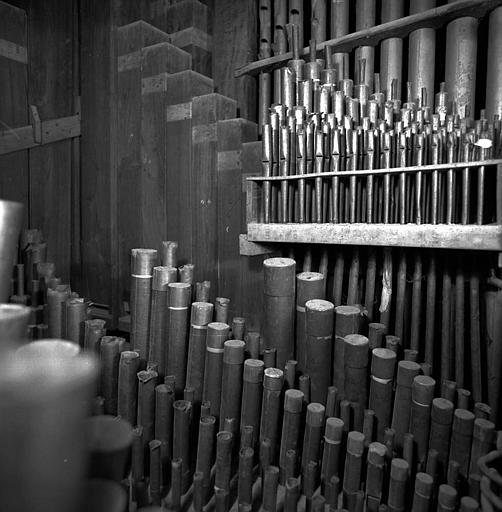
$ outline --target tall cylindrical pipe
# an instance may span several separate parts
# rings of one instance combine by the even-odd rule
[[[131,249],[131,295],[130,300],[131,322],[131,348],[139,353],[141,359],[146,361],[148,354],[148,336],[150,317],[151,288],[153,267],[157,264],[157,250],[151,249]]]
[[[402,72],[402,64],[403,42],[402,38],[390,38],[382,41],[380,49],[380,75],[383,92],[387,94],[387,100],[391,99],[391,88],[392,80],[397,80],[396,96],[392,99],[401,100]],[[404,12],[404,3],[400,0],[382,0],[382,17],[381,22],[386,23],[401,18]]]
[[[436,37],[434,28],[421,28],[410,33],[409,38],[408,71],[408,81],[411,82],[411,89],[412,101],[422,100],[422,90],[425,89],[427,102],[423,106],[432,106],[434,95],[435,55]],[[419,13],[434,8],[436,4],[436,0],[411,0],[410,5],[410,15]]]
[[[491,121],[494,115],[498,115],[502,117],[502,21],[502,7],[498,7],[491,12],[489,20],[488,46],[487,63],[486,108],[486,115],[488,120]]]
[[[374,26],[376,17],[376,0],[357,0],[356,5],[356,31],[360,31]],[[369,87],[370,93],[373,89],[374,67],[374,62],[375,48],[372,46],[362,46],[357,48],[355,54],[355,62],[357,63],[364,60],[365,64],[365,71],[363,83]]]
[[[338,38],[348,34],[349,28],[349,14],[350,0],[331,0],[331,38]],[[349,55],[346,53],[333,53],[332,57],[333,67],[337,70],[339,79],[348,78],[349,70],[348,71]]]
[[[16,304],[0,304],[0,352],[12,347],[28,342],[28,324],[31,311],[29,307]]]
[[[269,258],[263,262],[264,274],[264,315],[263,340],[265,348],[277,348],[277,367],[283,368],[287,360],[294,358],[294,320],[295,298],[295,272],[296,262],[289,258]]]
[[[477,52],[477,40],[478,20],[473,17],[462,17],[452,21],[447,25],[445,67],[445,82],[450,101],[455,102],[459,114],[463,117],[474,118]],[[448,0],[449,4],[458,0]]]
[[[22,226],[24,208],[22,203],[0,200],[0,303],[7,302],[10,292],[10,281],[15,260],[18,241]]]
[[[0,360],[0,447],[2,455],[0,462],[0,478],[2,482],[2,508],[6,510],[36,510],[42,512],[60,512],[79,509],[81,487],[86,468],[86,436],[74,434],[84,432],[85,420],[89,413],[98,371],[96,359],[88,354],[74,357],[59,357],[53,354],[34,354],[20,352]]]

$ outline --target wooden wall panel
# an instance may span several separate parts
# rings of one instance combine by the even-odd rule
[[[0,39],[16,45],[11,59],[0,55],[0,130],[2,131],[27,125],[28,121],[27,84],[27,17],[25,11],[4,2],[0,2]],[[22,202],[26,209],[24,219],[25,227],[29,220],[28,200],[29,188],[28,151],[20,151],[10,154],[0,156],[0,198]]]
[[[33,1],[28,12],[29,40],[29,104],[36,106],[41,120],[45,120],[74,115],[73,76],[73,3],[65,0],[50,0],[42,3]],[[29,221],[30,227],[41,229],[48,244],[48,259],[56,264],[57,274],[66,282],[70,281],[72,214],[72,144],[69,139],[29,150],[30,186],[30,196]]]
[[[236,79],[234,75],[235,68],[257,59],[257,39],[256,35],[258,4],[255,0],[214,0],[213,48],[215,53],[213,60],[213,75],[216,91],[237,100],[238,116],[256,122],[256,78],[249,76]]]

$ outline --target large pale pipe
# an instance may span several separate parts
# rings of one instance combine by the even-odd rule
[[[357,0],[356,5],[356,31],[360,31],[375,26],[376,8],[376,0]],[[357,63],[364,60],[365,66],[364,81],[361,82],[368,86],[371,92],[373,88],[374,62],[375,48],[372,46],[362,46],[356,49],[355,56],[356,68],[357,70]]]
[[[41,340],[33,341],[17,349],[16,353],[20,356],[33,357],[40,357],[69,358],[78,356],[81,351],[80,347],[76,344],[67,340],[53,339],[45,339]]]
[[[331,0],[331,38],[338,38],[348,34],[349,28],[349,0]],[[339,79],[348,78],[349,69],[348,71],[349,56],[348,53],[333,53],[332,60],[334,69],[337,69]]]
[[[383,90],[387,95],[387,99],[390,99],[391,88],[392,80],[397,79],[396,97],[391,99],[401,100],[402,72],[402,64],[403,42],[401,38],[390,38],[382,41],[380,49],[381,56],[380,59],[380,74]],[[382,0],[382,23],[389,22],[401,18],[404,12],[404,2],[401,0]]]
[[[0,200],[0,303],[8,301],[10,290],[10,283],[17,247],[18,239],[21,231],[23,215],[23,204],[10,201]]]
[[[455,102],[459,114],[463,117],[474,118],[477,51],[477,38],[478,20],[473,17],[462,17],[454,20],[448,24],[446,41],[445,76],[446,87],[450,101]],[[452,3],[458,0],[448,0]]]
[[[491,121],[492,117],[496,115],[502,116],[502,7],[498,7],[491,12],[489,22],[488,46],[487,67],[486,106],[486,111],[487,119]]]
[[[30,308],[26,306],[14,304],[0,304],[0,352],[11,347],[24,343],[28,341],[28,325],[30,314]]]
[[[435,55],[436,37],[434,28],[423,28],[411,32],[409,38],[408,71],[408,80],[411,84],[412,101],[416,101],[422,98],[422,90],[426,89],[426,105],[432,106],[434,95]],[[411,0],[410,5],[410,15],[416,14],[436,7],[436,0]]]
[[[39,512],[65,512],[78,509],[82,481],[86,468],[86,441],[82,433],[85,428],[85,418],[89,413],[97,376],[97,363],[93,356],[59,357],[49,354],[32,354],[19,352],[0,360],[0,449],[0,480],[2,484],[2,509],[14,512],[27,510]]]

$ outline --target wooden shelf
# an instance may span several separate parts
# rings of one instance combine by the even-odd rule
[[[502,251],[502,225],[457,225],[375,224],[275,224],[249,223],[247,237],[250,242],[275,243],[301,243],[381,246],[478,250]]]
[[[360,46],[374,46],[384,39],[395,37],[403,38],[413,31],[422,28],[438,28],[459,17],[466,16],[481,18],[495,8],[502,5],[502,0],[460,0],[417,14],[412,15],[347,35],[339,38],[329,40],[316,45],[317,52],[319,56],[326,46],[330,46],[334,52],[349,52]],[[248,74],[255,75],[261,72],[269,72],[276,68],[284,66],[292,57],[292,52],[282,54],[253,62],[239,68],[235,72],[235,76],[239,77]],[[309,48],[304,48],[301,54],[309,55]]]

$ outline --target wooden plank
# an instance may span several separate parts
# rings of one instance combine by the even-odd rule
[[[52,128],[56,138],[76,130],[75,119],[68,119],[74,114],[73,75],[73,4],[63,0],[50,0],[43,3],[32,1],[29,12],[29,103],[36,106],[41,119],[54,119],[54,123],[42,124],[42,128]],[[50,144],[33,147],[29,152],[30,182],[30,207],[29,211],[30,227],[41,229],[45,236],[48,247],[48,261],[52,261],[56,264],[57,274],[65,282],[70,282],[71,269],[72,213],[71,203],[72,193],[72,176],[71,141],[68,139]],[[42,143],[47,134],[44,129],[42,135]],[[65,118],[60,124],[57,118]]]
[[[141,91],[142,69],[142,49],[160,43],[165,43],[169,41],[168,35],[142,20],[121,27],[117,28],[117,107],[116,154],[118,170],[117,193],[118,264],[121,299],[129,294],[130,272],[130,249],[142,246],[141,232],[143,223],[140,212],[141,196],[139,192],[141,188],[141,136],[142,96]],[[132,55],[136,55],[134,65],[124,65],[121,59],[128,58]],[[151,73],[158,73],[162,70],[160,67]]]
[[[246,318],[249,329],[258,330],[260,329],[262,314],[263,292],[263,260],[272,255],[258,254],[260,255],[241,257],[240,260],[241,265],[242,313]],[[247,182],[244,176],[255,174],[260,165],[261,159],[261,142],[249,142],[243,144],[242,149],[243,183],[245,185],[253,182]],[[242,207],[241,218],[241,223],[245,226],[245,221],[246,210]],[[254,182],[253,186],[258,186]],[[245,187],[242,192],[245,193]]]
[[[217,125],[217,222],[218,230],[217,234],[218,250],[218,291],[219,295],[232,298],[230,311],[236,316],[242,313],[242,304],[241,267],[239,244],[239,235],[244,231],[245,227],[242,223],[241,212],[245,203],[245,196],[242,190],[242,143],[256,140],[258,135],[257,124],[239,118],[220,121]]]
[[[497,251],[502,250],[502,225],[457,225],[373,224],[268,224],[249,223],[248,228],[248,240],[258,242],[279,242],[321,244],[389,246],[453,249],[486,250]]]
[[[481,18],[498,6],[502,5],[502,0],[459,0],[448,4],[416,14],[408,16],[389,22],[320,43],[316,46],[317,54],[321,55],[327,45],[335,52],[349,52],[360,46],[375,46],[384,39],[396,37],[403,38],[413,31],[422,28],[439,28],[458,17],[467,16]],[[251,62],[236,69],[235,76],[240,77],[248,74],[256,75],[263,71],[264,73],[285,65],[287,61],[292,60],[292,53],[288,52],[273,57]],[[301,53],[303,55],[309,55],[309,48],[305,47]]]
[[[212,76],[212,36],[194,27],[191,27],[172,34],[171,33],[172,43],[188,52],[192,57],[192,69],[207,76]]]
[[[213,47],[217,48],[218,54],[213,60],[213,76],[217,91],[237,100],[240,117],[253,121],[257,121],[256,110],[256,80],[250,76],[234,78],[234,69],[257,57],[257,3],[253,0],[244,0],[237,2],[230,0],[221,0],[215,3],[214,17],[215,21],[213,35]]]
[[[191,179],[192,197],[191,202],[193,214],[192,221],[192,255],[195,266],[195,275],[197,280],[211,280],[214,292],[221,294],[217,288],[218,278],[218,232],[222,229],[218,224],[218,184],[217,177],[218,121],[235,117],[236,111],[236,105],[235,101],[219,94],[214,93],[193,98],[192,117],[192,152]]]
[[[274,253],[275,251],[270,245],[254,242],[249,241],[247,235],[243,234],[239,234],[239,252],[241,256],[254,256]]]
[[[167,230],[166,237],[171,240],[177,240],[180,263],[193,262],[193,244],[192,221],[193,210],[192,155],[192,97],[208,94],[213,90],[213,80],[193,71],[185,71],[171,75],[167,78],[165,100],[166,123],[165,136],[166,156],[165,161],[166,197],[165,208],[167,224]]]
[[[141,189],[137,191],[138,201],[138,214],[141,220],[139,236],[143,247],[158,247],[161,241],[167,238],[166,203],[167,192],[166,185],[166,110],[167,79],[170,74],[189,69],[191,64],[191,56],[174,45],[167,43],[161,43],[142,50],[142,88],[141,157],[142,164],[141,177]]]
[[[184,0],[176,3],[163,1],[159,2],[151,2],[149,21],[154,25],[169,33],[172,39],[172,43],[188,52],[192,55],[192,69],[207,76],[212,76],[212,26],[208,7],[197,0]]]
[[[80,136],[80,115],[74,115],[66,117],[41,122],[42,138],[40,143],[35,142],[34,130],[32,125],[6,130],[0,131],[0,155],[27,149]]]
[[[27,93],[27,66],[23,63],[0,55],[0,82],[1,86],[0,103],[0,130],[9,131],[27,125],[29,121],[28,114]],[[28,227],[28,205],[29,187],[28,154],[27,150],[12,154],[0,156],[0,198],[20,202],[25,205],[24,227]],[[0,17],[2,21],[0,25],[0,38],[16,45],[26,48],[27,44],[27,20],[25,11],[0,1]]]
[[[111,306],[112,312],[116,299],[117,264],[116,257],[117,236],[116,195],[116,170],[115,152],[113,146],[115,139],[112,135],[112,131],[115,127],[114,116],[116,109],[115,100],[116,40],[113,30],[114,16],[112,1],[103,3],[99,0],[82,0],[80,4],[81,30],[81,99],[82,115],[81,132],[82,176],[81,180],[82,274],[82,294],[91,298],[96,302]]]
[[[0,57],[2,57],[19,62],[23,64],[28,64],[27,52],[27,48],[12,42],[0,38]]]

